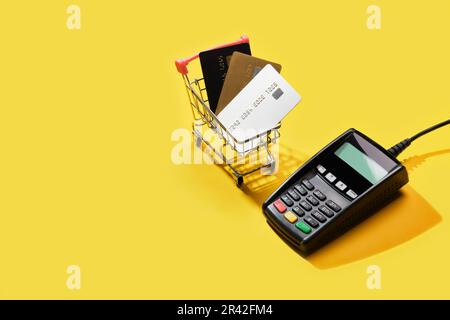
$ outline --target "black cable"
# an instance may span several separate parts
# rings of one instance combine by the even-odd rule
[[[446,125],[450,124],[450,119],[444,121],[424,130],[418,133],[413,136],[402,141],[390,148],[388,151],[390,153],[395,157],[396,157],[410,145],[413,141],[422,136],[428,133]]]

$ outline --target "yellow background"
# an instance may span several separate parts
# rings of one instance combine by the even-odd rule
[[[300,92],[304,101],[283,121],[281,144],[290,150],[299,164],[349,127],[357,128],[387,147],[410,135],[449,116],[450,1],[192,1],[73,1],[2,1],[0,8],[0,253],[0,298],[343,298],[450,298],[449,220],[450,128],[442,129],[414,143],[400,158],[416,157],[409,161],[410,181],[402,197],[383,212],[359,226],[314,259],[303,259],[286,246],[267,225],[260,209],[263,196],[239,190],[221,168],[206,165],[176,166],[171,162],[171,133],[178,128],[190,129],[191,115],[181,77],[176,71],[173,62],[207,47],[236,39],[242,34],[249,34],[253,55],[283,64],[283,76]],[[66,289],[67,265],[80,265],[82,274],[81,291]],[[374,263],[382,268],[382,290],[368,290],[366,268]],[[66,29],[66,7],[72,3],[81,7],[81,30]],[[382,7],[382,30],[367,30],[367,7],[371,4]],[[368,254],[361,253],[361,258],[341,257],[355,249],[363,252],[366,241],[374,246]],[[377,249],[376,238],[385,244]],[[388,233],[392,239],[384,241]]]

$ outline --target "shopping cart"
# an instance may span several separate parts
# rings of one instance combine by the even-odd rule
[[[195,144],[195,146],[209,153],[216,164],[221,164],[234,178],[238,187],[241,187],[244,182],[244,177],[251,174],[260,174],[264,175],[271,174],[277,169],[278,150],[277,145],[280,135],[279,131],[281,123],[266,132],[255,135],[251,138],[244,141],[237,141],[222,124],[214,113],[210,110],[205,86],[203,77],[189,79],[187,66],[191,62],[198,59],[199,55],[197,54],[189,58],[176,60],[175,64],[178,71],[182,76],[187,92],[193,115],[193,120],[192,127]],[[218,48],[249,42],[248,36],[242,36],[240,39],[234,42],[215,47]]]

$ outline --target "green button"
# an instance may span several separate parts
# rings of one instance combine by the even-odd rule
[[[311,232],[311,228],[305,223],[301,221],[299,223],[298,221],[295,225],[297,228],[306,234],[310,233]]]

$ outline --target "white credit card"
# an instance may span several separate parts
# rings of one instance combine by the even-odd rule
[[[273,128],[301,101],[301,97],[277,71],[268,63],[234,98],[218,115],[218,119],[236,140],[242,142],[246,140]]]

